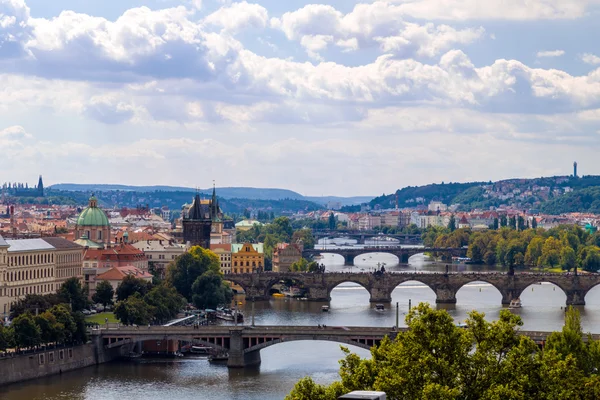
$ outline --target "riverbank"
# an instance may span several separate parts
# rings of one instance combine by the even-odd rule
[[[120,354],[118,348],[106,350],[102,347],[98,347],[93,343],[88,343],[83,345],[60,348],[45,349],[26,353],[18,354],[11,353],[5,357],[0,357],[0,386],[24,381],[46,377],[91,366],[100,364],[114,360],[118,358]]]

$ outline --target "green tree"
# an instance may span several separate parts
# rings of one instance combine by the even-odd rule
[[[1,322],[0,324],[0,351],[5,351],[13,346],[13,329],[10,327],[5,327]]]
[[[533,229],[537,229],[537,220],[534,216],[531,221],[531,228]]]
[[[502,215],[500,219],[500,226],[502,227],[506,227],[508,224],[507,220],[507,216],[506,215]]]
[[[301,259],[293,263],[290,267],[290,271],[295,272],[315,272],[319,271],[319,264],[316,262],[312,261],[310,262],[304,258],[301,258]]]
[[[70,312],[65,306],[61,305],[57,305],[48,310],[48,312],[55,316],[57,322],[62,328],[60,340],[62,342],[70,343],[74,342],[74,338],[77,331],[77,326],[73,315],[74,313]]]
[[[96,286],[96,291],[92,297],[92,300],[96,303],[100,303],[105,307],[108,305],[113,305],[114,291],[112,284],[105,280],[100,282]]]
[[[164,323],[176,317],[178,313],[185,305],[185,299],[177,291],[174,287],[161,284],[162,285],[156,286],[145,295],[144,301],[154,309],[153,318],[157,323]]]
[[[53,306],[64,302],[64,299],[57,294],[40,295],[36,294],[29,294],[12,306],[10,318],[14,318],[26,312],[37,313],[41,313],[49,309]]]
[[[229,286],[224,282],[221,275],[213,271],[208,271],[196,279],[196,280],[192,286],[192,300],[195,306],[200,309],[212,308],[212,309],[230,304],[233,298],[233,293]]]
[[[186,253],[176,258],[174,262],[171,262],[167,268],[166,280],[168,284],[173,286],[183,297],[189,301],[192,299],[192,285],[200,276],[209,271],[212,271],[216,273],[220,273],[220,262],[218,256],[211,251],[198,246],[194,246]]]
[[[514,216],[513,216],[509,218],[508,226],[512,229],[515,230],[517,227],[516,217]]]
[[[580,267],[586,271],[591,272],[596,272],[600,270],[600,249],[596,246],[585,246],[579,251],[578,258],[578,263]]]
[[[525,263],[531,266],[535,266],[539,265],[539,260],[542,255],[542,250],[544,243],[544,239],[541,237],[534,237],[529,243],[525,255]]]
[[[337,226],[337,221],[333,212],[330,212],[328,220],[328,226],[330,230],[335,230]]]
[[[64,327],[62,324],[58,323],[56,317],[49,311],[45,311],[45,312],[34,317],[34,320],[40,329],[40,339],[42,343],[55,343],[53,342],[61,343],[64,339]]]
[[[499,220],[498,218],[494,218],[493,224],[493,228],[494,230],[498,230],[499,226]]]
[[[576,253],[572,248],[567,246],[563,246],[561,250],[560,257],[560,264],[563,270],[571,271],[576,265]]]
[[[37,346],[41,343],[41,329],[35,322],[33,316],[28,312],[20,315],[13,320],[11,326],[13,330],[14,342],[17,348],[29,348]]]
[[[544,241],[542,248],[542,253],[540,258],[538,262],[541,265],[548,265],[553,268],[555,265],[559,264],[562,247],[561,241],[551,236]]]
[[[450,232],[454,232],[456,229],[456,220],[454,215],[451,215],[448,225],[448,230],[449,228]]]
[[[70,304],[71,310],[76,312],[81,311],[87,307],[89,303],[87,297],[87,291],[81,284],[78,278],[73,277],[65,281],[61,286],[58,291],[59,296],[63,299],[64,303]]]
[[[150,291],[151,287],[151,283],[141,278],[137,278],[133,275],[128,275],[118,284],[116,292],[118,301],[125,300],[134,294],[138,293],[143,296]]]
[[[125,300],[118,301],[115,307],[114,312],[115,316],[125,325],[146,325],[152,321],[154,313],[154,308],[145,302],[140,293],[136,292]]]

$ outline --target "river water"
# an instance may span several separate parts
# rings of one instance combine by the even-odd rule
[[[308,375],[320,383],[330,383],[338,378],[338,361],[342,356],[339,346],[332,342],[307,341],[277,344],[261,351],[262,364],[258,367],[240,370],[229,370],[226,366],[211,364],[204,358],[185,358],[174,360],[145,360],[135,363],[117,362],[51,377],[0,388],[0,399],[13,400],[35,399],[63,400],[67,399],[98,400],[126,398],[130,400],[176,400],[180,399],[249,400],[268,400],[283,399],[298,379]],[[410,303],[428,302],[435,306],[435,295],[431,289],[417,282],[407,282],[397,287],[392,296],[393,305],[384,312],[376,312],[369,303],[369,293],[356,284],[343,284],[333,289],[329,313],[321,312],[321,305],[325,304],[281,298],[274,298],[269,301],[255,303],[255,323],[273,325],[383,326],[394,326],[396,318],[395,303],[399,304],[400,325]],[[532,285],[521,297],[523,308],[514,311],[522,316],[524,323],[523,329],[536,330],[557,330],[562,328],[566,295],[552,284]],[[488,319],[496,319],[502,307],[500,293],[489,284],[475,282],[462,288],[457,295],[457,305],[443,305],[457,321],[464,321],[468,312],[474,309],[485,313]],[[418,255],[411,258],[408,266],[398,266],[396,257],[386,254],[369,254],[356,258],[354,267],[344,267],[342,256],[327,254],[319,261],[326,265],[328,271],[367,271],[384,262],[388,272],[416,271],[445,271],[445,265],[428,262],[424,256]],[[585,307],[580,308],[584,330],[600,334],[600,287],[588,292]],[[240,305],[246,316],[246,323],[250,323],[251,305],[239,296]],[[363,349],[351,347],[359,355],[367,357],[369,353]],[[477,269],[470,266],[451,266],[460,270]]]

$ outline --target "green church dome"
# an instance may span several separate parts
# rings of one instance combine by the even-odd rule
[[[97,201],[96,197],[92,195],[92,196],[89,200],[89,206],[82,211],[77,220],[77,226],[109,226],[109,220],[104,211],[97,207]]]

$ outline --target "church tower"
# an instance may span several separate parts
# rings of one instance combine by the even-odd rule
[[[38,192],[38,196],[40,197],[44,197],[44,187],[43,183],[42,176],[41,174],[39,177],[37,188]]]
[[[207,249],[210,248],[210,238],[212,221],[211,217],[212,211],[212,204],[203,203],[198,192],[196,194],[192,203],[192,204],[188,210],[186,217],[185,213],[182,219],[183,231],[183,237],[184,243],[190,243],[191,247],[197,245]]]

